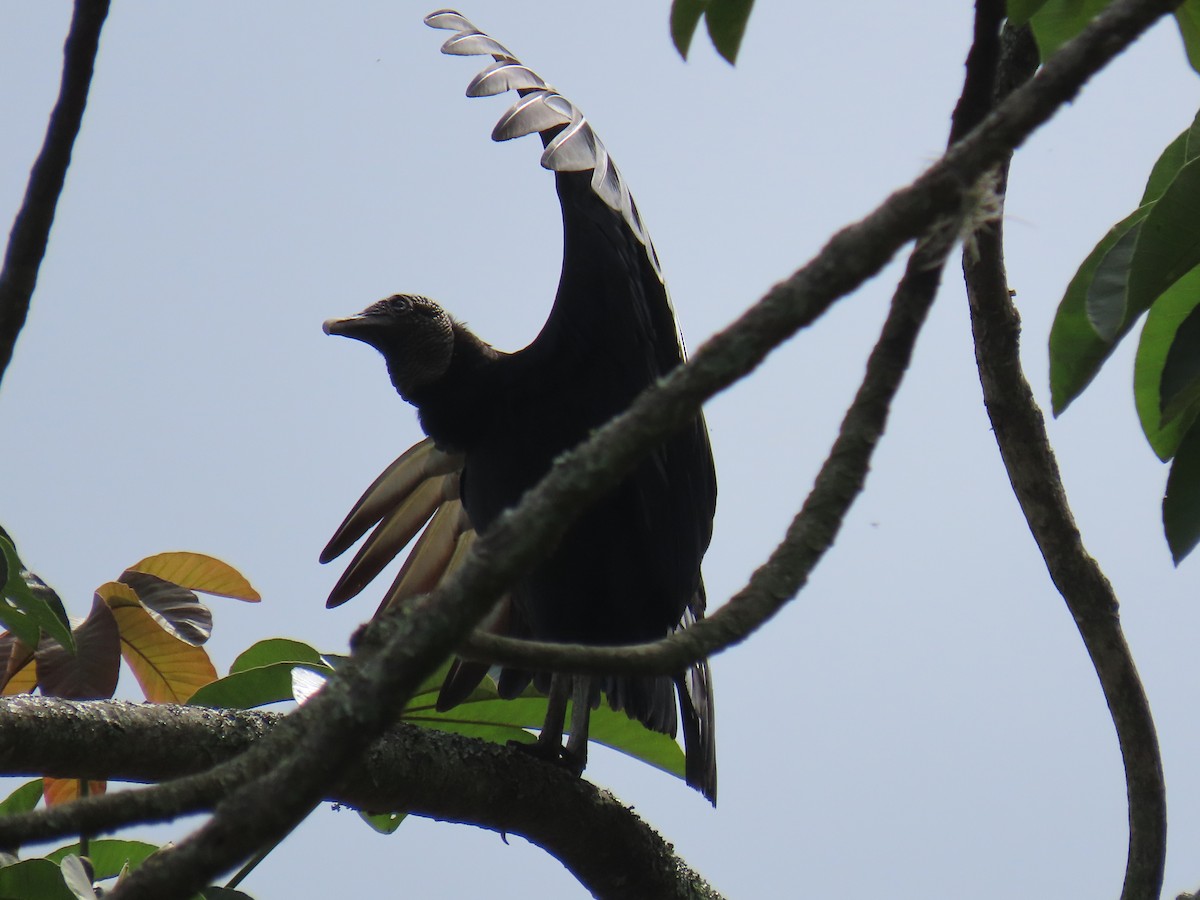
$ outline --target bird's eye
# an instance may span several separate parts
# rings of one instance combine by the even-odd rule
[[[409,310],[412,305],[411,301],[408,297],[401,295],[396,295],[391,300],[391,304],[395,312],[404,312]]]

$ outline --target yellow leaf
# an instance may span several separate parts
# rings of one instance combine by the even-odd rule
[[[53,778],[48,776],[43,778],[43,797],[47,807],[71,801],[79,797],[80,779],[68,779]],[[102,794],[106,793],[106,781],[89,781],[89,796]]]
[[[36,667],[32,665],[34,658],[31,654],[26,661],[9,678],[0,692],[0,696],[7,696],[15,694],[32,692],[37,685]]]
[[[4,633],[0,638],[0,648],[6,647],[7,656],[6,665],[0,675],[0,696],[8,696],[21,693],[31,693],[37,685],[37,676],[34,651],[10,633]],[[0,658],[5,655],[4,649],[0,649]]]
[[[95,593],[103,599],[112,610],[124,607],[143,607],[136,592],[130,586],[120,582],[110,581],[100,586]]]
[[[129,570],[156,576],[170,582],[195,591],[252,602],[259,602],[261,597],[244,576],[230,565],[213,557],[198,553],[178,551],[162,553],[148,557],[129,567]]]
[[[122,643],[122,654],[132,670],[147,699],[153,702],[167,702],[182,703],[200,688],[216,680],[217,676],[214,666],[204,650],[186,643],[163,630],[151,615],[140,604],[128,605],[121,601],[116,607],[110,602],[112,612],[117,621]]]

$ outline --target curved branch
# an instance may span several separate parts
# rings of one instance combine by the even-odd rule
[[[1052,579],[1071,612],[1100,681],[1116,730],[1125,768],[1129,809],[1130,837],[1122,899],[1157,898],[1161,891],[1166,848],[1166,797],[1159,746],[1149,704],[1120,625],[1117,598],[1107,578],[1085,548],[1071,512],[1041,412],[1021,368],[1019,356],[1020,322],[1011,298],[1004,265],[1002,231],[999,223],[975,236],[977,256],[965,255],[964,263],[976,357],[985,403],[1009,480]],[[1037,60],[1027,33],[1008,41],[1007,76],[1016,79],[1028,78]]]
[[[32,168],[23,203],[14,220],[0,276],[0,381],[10,362],[18,335],[25,322],[59,198],[70,162],[74,142],[80,128],[93,72],[101,29],[109,9],[109,0],[76,0],[71,26],[64,48],[64,64],[59,96],[51,115],[41,151]]]
[[[635,896],[713,898],[719,895],[677,857],[667,843],[631,811],[606,792],[520,750],[410,725],[399,725],[374,744],[323,798],[362,809],[404,811],[441,820],[468,823],[501,833],[520,834],[561,860],[592,892],[600,896],[627,896],[636,884]],[[282,714],[106,701],[75,701],[25,696],[0,699],[0,770],[5,774],[50,775],[131,781],[178,779],[160,786],[161,796],[171,794],[189,776],[234,758],[281,726]],[[144,801],[149,791],[125,790],[18,816],[0,817],[0,847],[84,832],[99,833],[130,823],[164,818],[160,803],[149,814]],[[181,792],[174,815],[211,809],[219,798],[219,791],[198,805],[189,792]]]
[[[262,776],[223,801],[211,821],[171,850],[154,856],[116,889],[114,899],[151,898],[198,889],[269,842],[280,839],[318,802],[327,784],[375,738],[425,677],[468,636],[502,590],[530,565],[579,509],[619,481],[642,455],[692,418],[705,400],[749,373],[777,346],[879,270],[903,244],[931,230],[940,219],[955,215],[977,180],[1078,91],[1082,84],[1175,3],[1170,0],[1118,0],[1054,56],[1031,83],[1015,92],[979,126],[908,187],[896,192],[867,218],[835,235],[818,256],[698,351],[692,361],[640,396],[627,412],[596,432],[583,446],[561,458],[544,480],[479,538],[461,568],[433,594],[413,598],[361,630],[354,659],[305,707],[282,722],[274,735],[246,752]],[[716,616],[696,626],[724,627]]]

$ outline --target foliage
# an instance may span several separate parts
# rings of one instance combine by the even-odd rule
[[[1190,126],[1163,150],[1151,171],[1138,207],[1112,227],[1080,265],[1060,303],[1049,339],[1052,406],[1057,416],[1084,390],[1143,313],[1148,313],[1139,342],[1134,371],[1135,402],[1143,432],[1155,453],[1164,461],[1174,459],[1163,504],[1163,523],[1168,544],[1177,565],[1200,541],[1200,434],[1192,435],[1200,405],[1200,231],[1195,209],[1200,208],[1200,118],[1198,114]],[[1108,5],[1106,0],[1009,0],[1010,21],[1031,24],[1043,59],[1055,51]],[[1200,1],[1189,0],[1176,11],[1176,20],[1190,63],[1200,71]]]
[[[1007,7],[1010,25],[1021,25],[1028,22],[1032,29],[1043,60],[1076,35],[1098,14],[1110,4],[1111,0],[1008,0]],[[1200,72],[1200,1],[1186,0],[1176,11],[1175,17],[1191,66]]]
[[[212,615],[194,591],[259,602],[260,596],[240,573],[220,560],[197,553],[171,552],[149,557],[127,568],[118,579],[96,588],[89,616],[73,625],[56,593],[22,565],[10,537],[0,528],[5,583],[2,621],[11,629],[0,636],[0,693],[7,695],[37,690],[46,695],[78,700],[111,698],[116,690],[122,656],[150,702],[180,702],[217,677],[203,645],[212,633]],[[92,841],[54,851],[44,857],[21,860],[9,855],[0,860],[0,898],[35,898],[49,900],[95,897],[94,884],[120,876],[159,848],[136,841]],[[0,804],[0,816],[32,811],[41,801],[50,806],[106,790],[105,782],[45,777],[22,785]],[[245,897],[237,892],[225,892],[222,897]]]
[[[753,0],[674,0],[671,7],[670,22],[672,38],[679,53],[686,59],[688,55],[693,37],[701,18],[705,20],[710,39],[720,55],[731,64],[735,63],[753,6]]]
[[[97,888],[105,889],[103,882],[119,883],[125,876],[162,848],[144,841],[104,839],[87,842],[86,846],[76,843],[57,848],[41,857],[8,861],[0,864],[0,898],[19,900],[95,900]],[[42,794],[39,778],[21,787],[5,801],[0,802],[0,815],[32,809],[32,805],[20,810],[10,808],[9,803],[18,795],[32,795],[35,799]],[[201,892],[195,900],[250,900],[249,895],[227,888],[211,887]]]
[[[9,578],[5,593],[9,615],[21,628],[0,635],[0,694],[32,692],[71,699],[102,699],[114,696],[122,656],[150,702],[180,702],[213,707],[246,709],[310,697],[345,659],[294,640],[278,638],[258,642],[237,656],[225,677],[219,678],[203,647],[212,633],[212,615],[194,591],[254,602],[261,597],[239,572],[217,559],[197,553],[171,552],[149,557],[127,568],[118,579],[97,587],[88,617],[72,626],[56,593],[21,565],[10,538],[2,536]],[[12,896],[50,900],[92,897],[92,885],[137,867],[158,847],[132,841],[91,841],[81,850],[77,843],[38,858],[0,857],[0,900]],[[502,743],[529,743],[546,716],[547,699],[531,687],[517,700],[502,700],[489,677],[463,703],[446,713],[436,710],[437,695],[450,663],[449,659],[410,700],[400,717],[405,722]],[[591,715],[591,738],[681,778],[684,774],[684,754],[676,741],[605,707]],[[105,782],[45,777],[20,786],[0,804],[0,816],[29,812],[41,802],[52,805],[106,790]],[[404,813],[361,811],[360,816],[372,829],[389,835],[402,824]],[[210,888],[204,898],[235,898],[247,895],[225,888]],[[61,641],[26,623],[52,620]]]
[[[1050,375],[1054,412],[1061,413],[1087,386],[1143,313],[1148,313],[1140,337],[1134,371],[1134,395],[1142,430],[1155,453],[1165,461],[1174,459],[1163,506],[1163,519],[1167,540],[1176,563],[1180,562],[1200,540],[1200,495],[1190,474],[1200,462],[1200,436],[1192,435],[1200,406],[1200,281],[1200,223],[1194,212],[1200,205],[1200,118],[1198,114],[1190,126],[1165,148],[1152,168],[1139,207],[1111,229],[1079,267],[1059,306],[1050,337]]]

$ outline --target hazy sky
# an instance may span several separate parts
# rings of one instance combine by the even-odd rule
[[[220,670],[256,638],[287,635],[339,652],[382,588],[331,613],[322,602],[338,571],[315,557],[358,493],[420,431],[371,351],[321,334],[321,322],[400,289],[431,294],[500,348],[518,349],[540,330],[557,284],[561,242],[555,194],[533,138],[495,146],[488,136],[506,101],[462,97],[481,61],[442,57],[420,4],[287,2],[175,4],[122,0],[106,23],[92,95],[28,323],[0,393],[0,517],[28,563],[82,616],[93,588],[144,556],[170,548],[210,552],[240,567],[265,597],[257,607],[216,599],[212,653]],[[680,781],[606,751],[594,751],[587,775],[631,804],[729,897],[1115,897],[1126,857],[1125,791],[1115,737],[1092,668],[1012,498],[980,400],[961,281],[952,266],[862,497],[808,588],[759,635],[715,659],[721,802],[715,811]],[[693,348],[941,153],[970,35],[970,2],[852,4],[758,1],[736,70],[699,39],[685,65],[666,38],[667,3],[475,2],[462,10],[582,107],[627,177],[657,247],[687,342]],[[1159,528],[1159,502],[1166,474],[1138,433],[1130,389],[1132,345],[1118,353],[1089,392],[1050,430],[1085,540],[1113,581],[1164,744],[1172,832],[1165,893],[1200,887],[1200,723],[1195,651],[1200,621],[1196,559],[1174,571]],[[1039,399],[1047,405],[1045,342],[1054,308],[1082,256],[1137,202],[1152,161],[1200,106],[1200,87],[1168,22],[1094,82],[1017,156],[1009,199],[1008,264],[1025,326],[1025,360]],[[894,282],[892,268],[707,406],[721,486],[715,536],[704,568],[711,602],[722,603],[763,559],[801,503],[859,378]],[[243,886],[261,900],[342,894],[505,898],[586,896],[567,872],[539,849],[477,829],[412,820],[388,839],[327,808],[302,827]],[[69,3],[0,3],[0,216],[15,212],[56,91]]]

